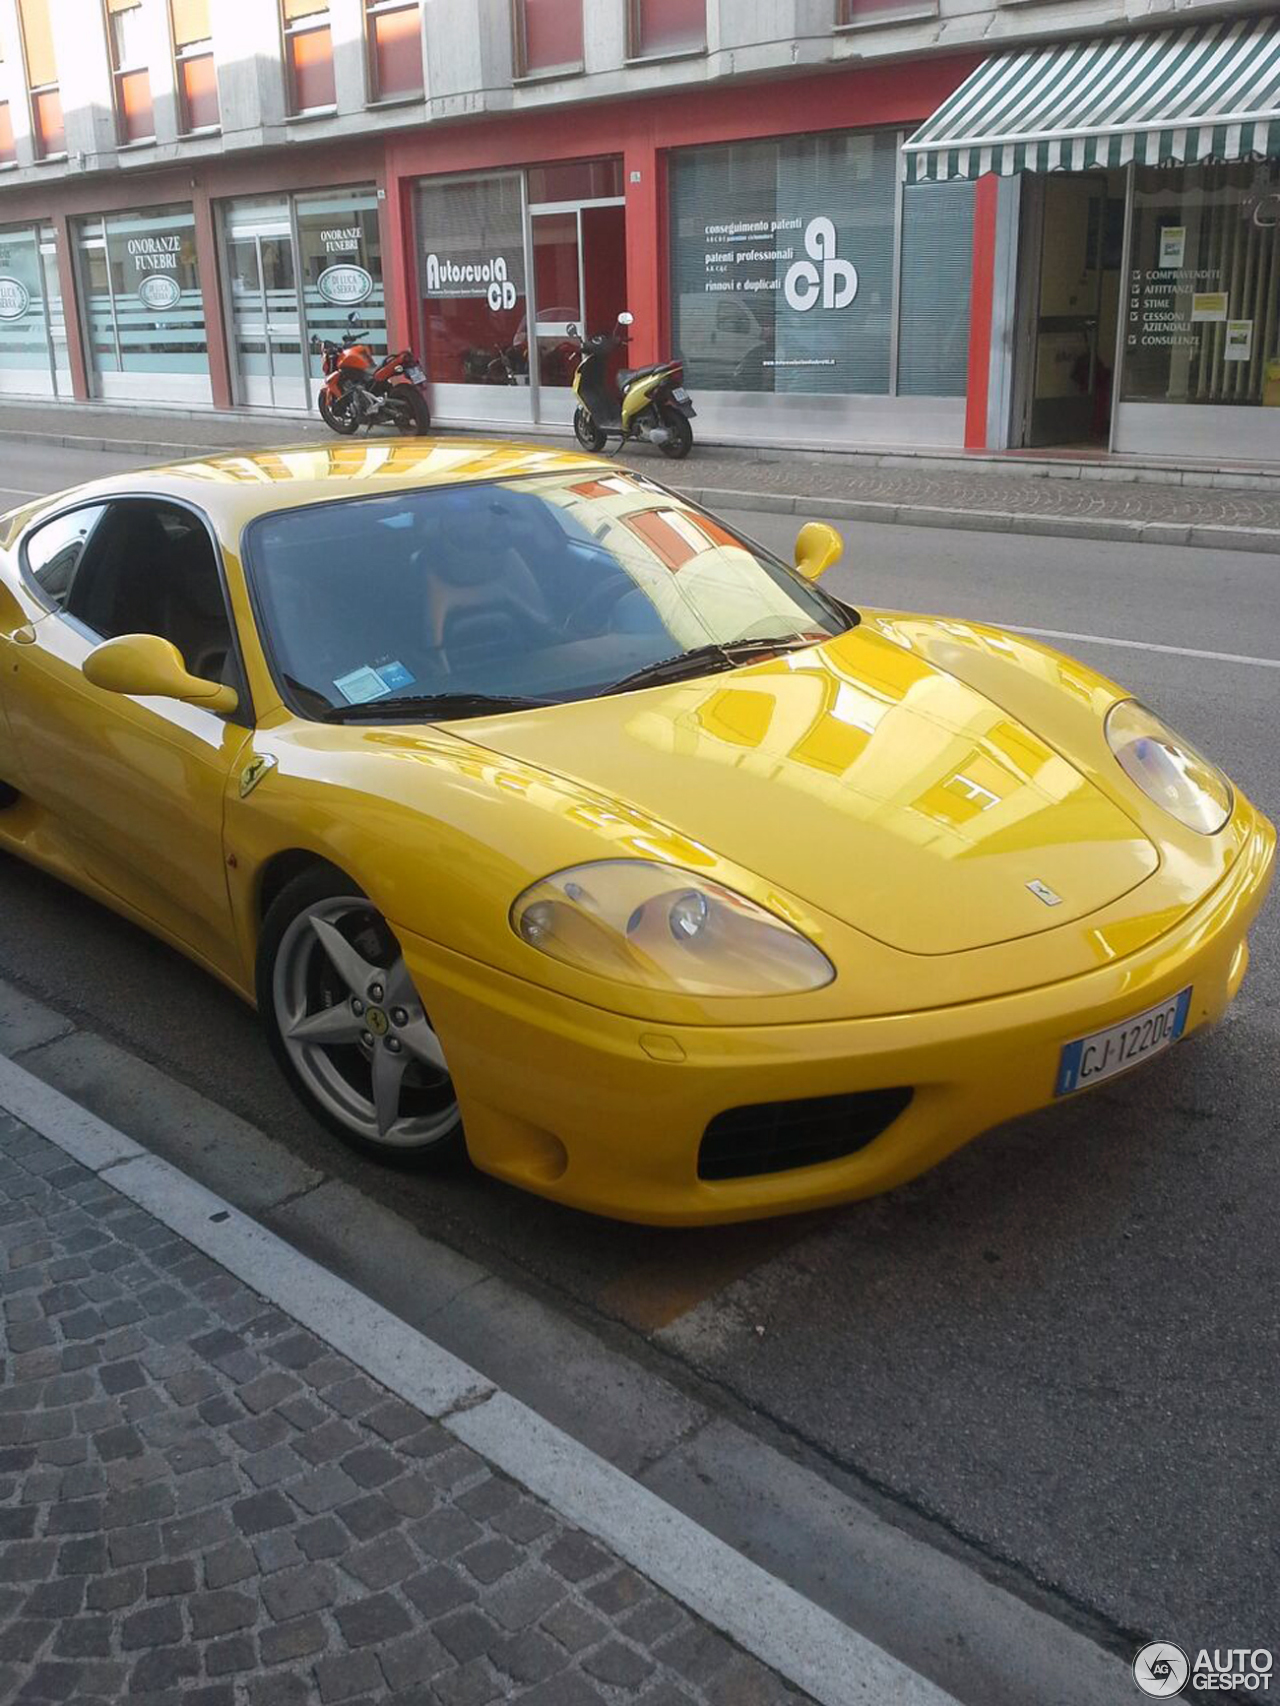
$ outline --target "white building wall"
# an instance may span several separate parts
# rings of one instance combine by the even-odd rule
[[[265,146],[292,145],[366,134],[372,121],[385,130],[496,112],[560,106],[758,76],[773,76],[943,52],[971,52],[1107,29],[1154,27],[1232,13],[1273,10],[1274,0],[921,0],[920,8],[837,30],[835,0],[708,0],[707,50],[701,54],[628,62],[625,0],[584,0],[584,70],[562,78],[514,79],[510,0],[428,0],[421,11],[427,91],[421,100],[379,106],[371,121],[361,0],[331,0],[336,97],[333,114],[291,121],[287,115],[280,26],[276,0],[210,0],[222,119],[221,134],[181,140],[165,0],[145,0],[153,48],[151,74],[157,133],[154,143],[117,148],[105,18],[93,0],[51,0],[68,142],[68,161],[34,162],[15,0],[0,0],[0,33],[7,47],[0,83],[8,88],[19,164],[0,173],[0,222],[6,187],[65,175],[132,169]]]

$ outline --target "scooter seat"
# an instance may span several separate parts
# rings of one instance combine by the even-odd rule
[[[618,383],[624,390],[637,380],[669,369],[673,364],[669,362],[664,362],[631,370],[621,370],[618,375]]]

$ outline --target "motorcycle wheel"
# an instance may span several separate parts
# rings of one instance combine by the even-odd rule
[[[689,419],[673,406],[662,406],[659,412],[661,424],[671,436],[659,445],[662,454],[672,460],[681,460],[688,456],[693,444],[693,432]]]
[[[337,434],[348,436],[355,433],[359,424],[353,409],[352,399],[347,395],[339,396],[337,409],[331,407],[323,389],[318,396],[318,404],[319,412],[326,425]]]
[[[575,435],[580,445],[589,452],[598,453],[604,449],[607,443],[607,435],[597,424],[589,411],[579,405],[575,412],[573,424]]]
[[[431,429],[431,414],[426,398],[416,389],[403,388],[403,395],[397,397],[400,431],[407,436],[427,436]]]

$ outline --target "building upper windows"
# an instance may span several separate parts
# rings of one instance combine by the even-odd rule
[[[629,0],[629,54],[631,58],[667,56],[702,51],[706,45],[706,0]]]
[[[836,11],[837,27],[844,27],[888,23],[901,19],[934,16],[938,10],[937,0],[837,0]]]
[[[513,0],[513,25],[517,76],[542,76],[580,71],[583,65],[583,0]]]
[[[113,74],[114,99],[118,139],[123,144],[154,140],[155,131],[145,14],[140,0],[106,0]]]
[[[420,97],[424,91],[421,12],[419,0],[366,0],[366,36],[368,59],[370,101],[377,102]]]
[[[0,168],[17,163],[10,108],[8,102],[0,102]]]
[[[220,117],[216,72],[209,16],[209,0],[171,0],[170,12],[181,128],[185,134],[219,127]]]
[[[34,145],[39,158],[61,157],[65,152],[65,134],[52,32],[49,15],[49,0],[21,0],[19,11],[23,55],[30,101]]]
[[[329,8],[327,0],[281,0],[289,111],[292,116],[334,108],[336,101]]]

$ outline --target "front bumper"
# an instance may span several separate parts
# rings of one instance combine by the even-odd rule
[[[1273,872],[1276,832],[1262,817],[1227,877],[1173,928],[1142,950],[1075,978],[1012,995],[905,1015],[831,1022],[732,1027],[662,1027],[586,1005],[485,967],[408,932],[398,931],[412,973],[446,1049],[462,1105],[470,1155],[477,1166],[515,1184],[587,1211],[654,1224],[699,1224],[740,1220],[817,1208],[881,1192],[920,1174],[985,1130],[1051,1102],[1062,1043],[1142,1011],[1191,983],[1193,995],[1185,1033],[1219,1020],[1240,986],[1247,966],[1247,932],[1262,903]],[[697,1177],[698,1148],[709,1120],[730,1107],[912,1085],[914,1100],[884,1132],[851,1156],[780,1173],[714,1181]]]

